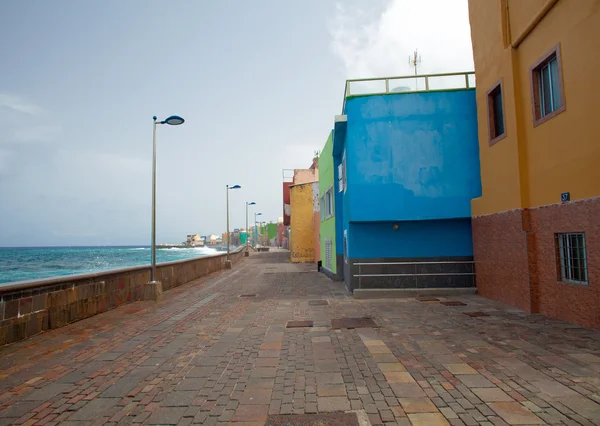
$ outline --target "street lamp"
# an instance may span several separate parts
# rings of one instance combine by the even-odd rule
[[[239,185],[234,185],[232,186],[226,185],[226,197],[227,219],[227,247],[226,264],[226,268],[231,268],[231,263],[229,258],[230,248],[230,243],[229,220],[229,191],[235,189],[239,189],[242,187]]]
[[[248,206],[252,205],[256,205],[256,203],[254,202],[246,202],[246,248],[245,255],[246,257],[249,256],[248,248],[249,244],[248,233]]]
[[[255,217],[254,226],[256,233],[256,240],[254,240],[254,246],[256,247],[258,240],[258,235],[257,220],[257,216],[261,216],[263,214],[259,212],[260,213],[255,213]],[[253,234],[253,240],[254,238],[254,232]]]
[[[153,115],[153,152],[152,175],[152,213],[151,236],[151,279],[144,291],[144,300],[159,300],[162,295],[162,283],[156,280],[156,124],[180,125],[183,124],[185,120],[181,117],[173,115],[162,121],[157,122],[157,117]]]

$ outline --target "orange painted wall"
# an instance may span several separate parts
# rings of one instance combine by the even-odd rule
[[[473,216],[510,210],[559,203],[561,192],[570,192],[571,200],[600,196],[600,145],[597,141],[595,123],[597,113],[600,109],[600,98],[589,94],[600,93],[600,79],[596,78],[600,65],[600,0],[558,0],[548,12],[518,46],[511,47],[550,0],[469,0],[469,6],[476,74],[482,186],[482,197],[472,201]],[[560,51],[566,110],[538,126],[533,124],[530,72],[531,67],[557,44]],[[487,92],[498,81],[502,81],[504,102],[506,137],[490,147],[488,143]]]

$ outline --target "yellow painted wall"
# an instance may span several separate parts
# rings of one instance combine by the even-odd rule
[[[600,93],[600,81],[597,77],[597,71],[600,67],[600,6],[600,0],[558,0],[550,11],[516,48],[504,44],[503,31],[508,31],[508,41],[514,43],[549,0],[470,0],[469,5],[476,75],[482,185],[484,194],[472,203],[474,216],[519,208],[540,206],[560,202],[560,192],[570,192],[572,200],[600,196],[600,144],[596,138],[595,120],[600,107],[599,97],[590,95]],[[534,128],[531,93],[530,68],[557,44],[560,50],[566,110]],[[491,147],[488,144],[487,91],[501,78],[503,85],[506,137]],[[510,24],[509,31],[503,24],[503,14]]]
[[[293,186],[290,189],[291,220],[290,225],[290,257],[292,262],[315,262],[315,247],[313,221],[313,198],[312,183],[307,183]]]

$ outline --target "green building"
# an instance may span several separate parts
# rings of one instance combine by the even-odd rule
[[[320,233],[320,253],[323,272],[332,278],[341,280],[343,276],[342,265],[338,265],[338,257],[336,253],[336,224],[334,208],[335,208],[335,195],[333,154],[332,150],[333,146],[333,132],[331,132],[320,154],[318,162],[319,176]]]

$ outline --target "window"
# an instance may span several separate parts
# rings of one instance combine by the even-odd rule
[[[556,242],[558,267],[560,275],[560,280],[564,282],[583,284],[587,284],[587,264],[585,242],[585,233],[558,233],[555,238]]]
[[[344,261],[347,265],[348,261],[348,245],[347,234],[347,230],[344,230],[343,240],[344,254]]]
[[[330,238],[325,238],[325,268],[326,268],[331,271],[332,267],[332,239]]]
[[[342,163],[342,181],[343,191],[345,192],[347,188],[347,171],[346,160],[346,156],[345,151],[343,156]]]
[[[320,219],[322,223],[325,219],[325,209],[324,196],[322,196],[319,201],[320,209]]]
[[[506,136],[505,129],[505,124],[503,102],[502,82],[498,82],[487,94],[488,104],[488,118],[489,140],[490,146],[494,144]]]
[[[560,58],[558,47],[556,47],[535,65],[531,68],[532,97],[534,124],[536,126],[565,110],[564,103],[564,97],[562,84]]]
[[[333,188],[331,188],[326,192],[325,197],[325,217],[328,218],[334,215],[334,205],[333,192]]]

